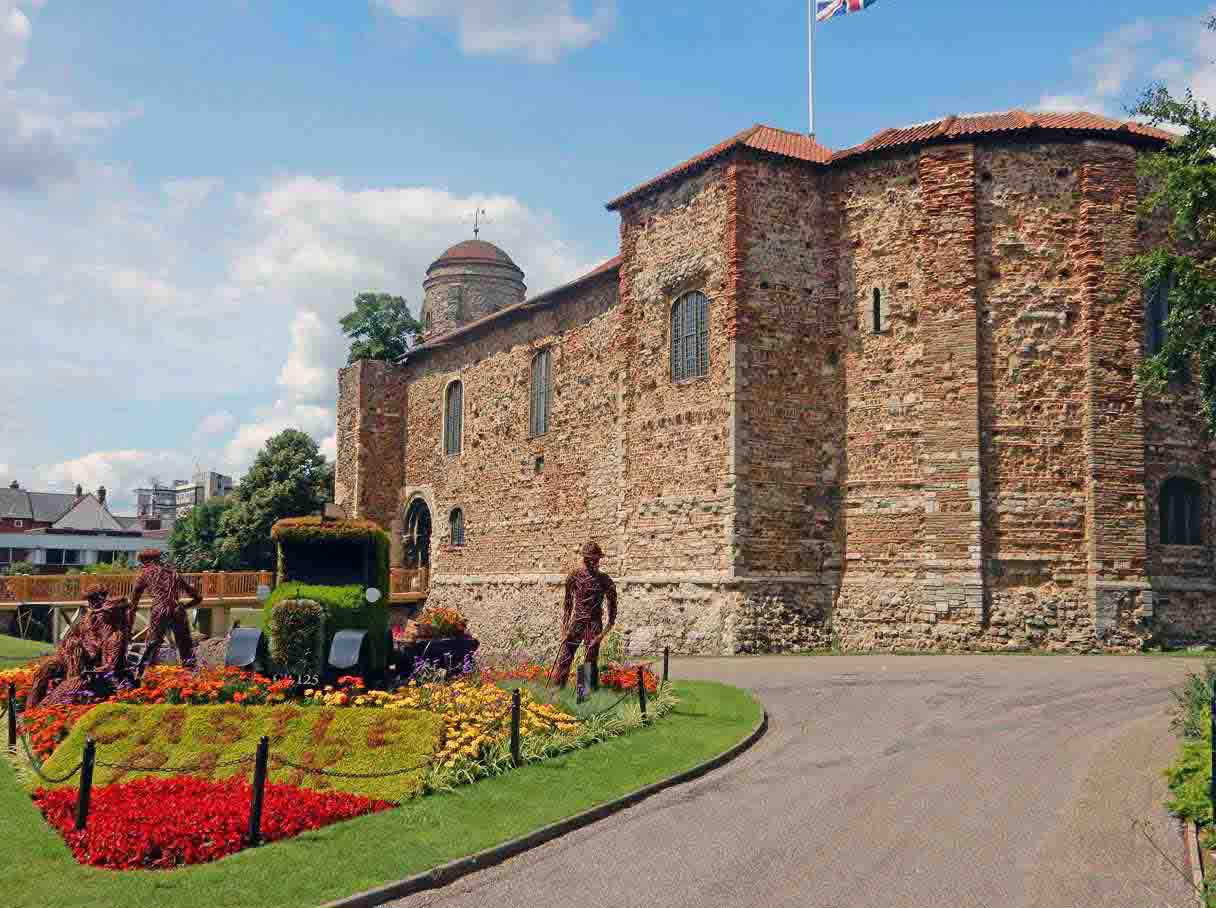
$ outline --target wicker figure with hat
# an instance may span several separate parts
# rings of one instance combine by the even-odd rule
[[[169,630],[172,630],[181,665],[194,664],[193,644],[186,611],[202,602],[202,597],[198,590],[182,578],[177,571],[161,563],[162,553],[155,549],[146,549],[139,552],[138,557],[142,566],[132,593],[131,604],[132,610],[136,609],[143,594],[147,591],[153,599],[145,649],[141,656],[137,671],[141,674],[157,653]],[[182,605],[178,597],[183,594],[190,597],[188,604]]]
[[[71,626],[58,645],[55,653],[40,664],[32,681],[27,700],[27,708],[71,703],[86,693],[96,694],[95,686],[98,676],[119,673],[124,669],[127,649],[130,639],[132,610],[124,597],[110,598],[106,589],[98,586],[85,593],[86,613]],[[52,690],[50,686],[54,679],[60,680]]]
[[[615,624],[617,613],[617,595],[613,580],[597,569],[604,552],[591,540],[580,549],[584,565],[566,578],[561,642],[551,681],[554,686],[565,686],[578,646],[585,645],[585,661],[597,663],[600,643]],[[603,603],[607,601],[607,626],[603,621]]]

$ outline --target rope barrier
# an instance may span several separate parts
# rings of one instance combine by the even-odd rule
[[[255,756],[246,756],[212,764],[199,764],[192,766],[166,767],[143,766],[136,764],[110,763],[99,760],[95,761],[95,765],[100,767],[132,772],[173,773],[187,774],[224,768],[228,768],[255,761]]]
[[[32,752],[26,735],[22,733],[19,737],[31,768],[36,776],[48,784],[59,784],[67,781],[74,777],[83,767],[83,761],[78,763],[71,771],[62,777],[49,777],[42,772],[43,763]]]
[[[385,778],[402,775],[413,772],[425,767],[430,759],[419,764],[388,771],[371,773],[343,772],[298,764],[271,752],[269,760],[276,763],[308,774],[336,778],[359,779],[372,779]]]

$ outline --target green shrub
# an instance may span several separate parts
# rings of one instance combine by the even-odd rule
[[[1172,726],[1173,730],[1186,739],[1198,739],[1210,733],[1211,690],[1213,681],[1216,676],[1216,661],[1208,661],[1205,665],[1202,674],[1189,673],[1182,685],[1171,692],[1176,702]]]
[[[320,603],[309,599],[285,599],[276,603],[271,609],[270,630],[270,654],[277,666],[288,673],[296,675],[320,675],[325,653],[325,609]]]
[[[1211,765],[1211,739],[1197,740],[1183,740],[1180,757],[1165,771],[1171,795],[1165,804],[1169,810],[1183,818],[1205,826],[1212,823],[1213,815],[1210,797]]]
[[[374,604],[366,602],[365,589],[361,585],[329,586],[303,584],[288,582],[277,586],[265,605],[263,627],[270,627],[273,647],[273,611],[276,604],[287,599],[308,599],[317,601],[325,610],[325,643],[323,655],[327,654],[336,632],[344,629],[367,630],[369,639],[370,666],[373,671],[382,671],[387,661],[387,641],[388,619],[387,596]]]
[[[12,562],[8,569],[8,574],[15,576],[24,576],[35,575],[37,572],[36,566],[31,562],[27,560]]]
[[[103,763],[155,768],[198,767],[198,774],[214,778],[251,774],[252,762],[226,766],[226,762],[253,755],[262,734],[270,737],[269,781],[325,790],[337,790],[400,802],[420,794],[432,755],[440,745],[442,717],[424,711],[302,707],[288,704],[246,707],[233,704],[214,706],[157,705],[153,706],[107,703],[90,710],[75,726],[44,767],[46,776],[61,775],[80,761],[86,736],[97,741],[96,786],[130,780],[150,773],[117,769]],[[343,773],[371,773],[416,766],[414,771],[384,778],[366,779],[316,775],[276,763],[276,755],[299,765]],[[34,776],[29,787],[42,787]],[[78,785],[76,778],[60,785]]]

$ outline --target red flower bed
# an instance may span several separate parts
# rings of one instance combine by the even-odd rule
[[[628,690],[637,690],[637,665],[631,666],[610,662],[600,669],[600,683],[602,687],[623,691]],[[643,669],[643,681],[645,689],[649,694],[658,691],[659,677],[647,667]]]
[[[59,743],[68,736],[73,725],[86,713],[94,708],[95,704],[81,704],[40,707],[22,712],[20,716],[21,725],[31,744],[31,748],[39,759],[44,760],[49,758]]]
[[[73,787],[36,791],[34,800],[50,824],[60,831],[79,863],[112,869],[165,869],[215,860],[243,849],[251,802],[252,787],[241,778],[216,781],[187,776],[165,778],[149,777],[93,789],[87,830],[76,833],[74,827],[77,790]],[[266,785],[261,828],[264,841],[276,841],[335,822],[391,808],[391,803],[338,792],[325,793],[286,785]]]

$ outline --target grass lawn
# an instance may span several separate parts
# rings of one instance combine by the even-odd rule
[[[399,879],[513,838],[618,797],[707,760],[744,738],[761,719],[761,706],[748,692],[719,683],[687,681],[674,684],[682,702],[658,724],[625,736],[443,794],[414,800],[401,808],[339,824],[214,862],[175,871],[114,873],[80,866],[19,787],[10,764],[0,760],[0,871],[6,908],[119,905],[130,908],[172,905],[176,908],[223,908],[256,904],[261,908],[307,908]]]
[[[0,669],[13,667],[20,664],[19,662],[9,661],[27,657],[32,658],[53,649],[51,644],[46,642],[25,640],[7,635],[0,635]]]
[[[230,620],[234,622],[239,620],[242,627],[253,627],[262,628],[264,615],[262,609],[258,608],[239,608],[230,610]]]

